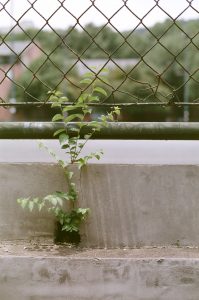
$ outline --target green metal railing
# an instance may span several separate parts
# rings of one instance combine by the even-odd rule
[[[96,132],[92,137],[92,139],[122,139],[129,140],[127,139],[148,140],[199,140],[199,123],[173,122],[141,122],[118,122],[109,123],[109,125],[107,128],[103,128],[100,132]],[[0,125],[0,139],[54,139],[53,133],[57,130],[64,127],[62,123],[42,122],[6,122]],[[75,123],[70,123],[67,128],[68,128],[68,134],[72,136],[75,132],[69,129],[75,127]],[[89,126],[82,131],[82,139],[85,134],[89,132]]]

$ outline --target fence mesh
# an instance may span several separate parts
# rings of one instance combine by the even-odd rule
[[[93,73],[100,81],[101,86],[106,90],[108,95],[102,99],[103,106],[115,104],[125,107],[142,105],[167,106],[170,110],[170,118],[174,109],[183,107],[184,120],[188,118],[190,106],[198,107],[199,101],[198,85],[199,81],[199,19],[199,2],[192,0],[176,1],[178,5],[178,10],[170,10],[167,6],[168,2],[164,0],[140,0],[140,10],[136,9],[135,0],[110,1],[111,8],[108,12],[103,0],[84,0],[80,11],[72,6],[72,0],[53,0],[46,4],[46,13],[41,8],[45,1],[39,0],[26,0],[22,9],[17,9],[18,1],[9,0],[0,2],[0,19],[5,20],[6,27],[1,26],[0,57],[0,98],[1,106],[7,107],[15,102],[15,109],[7,110],[12,113],[17,111],[19,119],[25,103],[27,108],[26,113],[30,115],[31,107],[48,101],[47,91],[52,90],[60,90],[67,95],[71,102],[75,101],[84,90],[89,89],[89,85],[81,84],[82,75],[88,71]],[[40,22],[34,24],[27,20],[32,15]],[[162,16],[162,20],[155,22],[158,15]],[[66,20],[70,20],[70,25],[64,25]],[[61,22],[55,26],[55,19]],[[122,29],[121,23],[126,24]],[[3,121],[3,116],[1,112],[0,117]]]

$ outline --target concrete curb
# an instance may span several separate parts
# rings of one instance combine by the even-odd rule
[[[0,257],[0,298],[6,300],[34,300],[100,300],[146,300],[198,300],[199,290],[199,259],[194,257],[190,258],[163,258],[160,254],[159,258],[138,258],[126,257],[114,258],[88,257],[84,258],[80,257],[30,257],[8,256]]]

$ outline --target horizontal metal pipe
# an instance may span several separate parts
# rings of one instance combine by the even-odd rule
[[[92,139],[147,139],[151,140],[153,139],[160,140],[158,139],[167,140],[199,140],[199,123],[165,122],[113,122],[109,123],[108,127],[104,128],[99,132],[96,132],[92,137]],[[53,133],[57,130],[63,127],[63,123],[59,122],[55,123],[49,122],[0,122],[0,139],[54,139]],[[70,123],[67,127],[70,135],[72,135],[75,133],[70,129],[75,127],[77,123]],[[89,132],[89,123],[85,123],[85,126],[81,137],[83,138],[85,134]]]
[[[128,103],[92,103],[88,104],[89,106],[100,107],[110,107],[117,106],[121,107],[138,106],[173,106],[180,107],[185,105],[188,106],[199,106],[199,102],[170,102],[172,103],[164,102],[136,102],[132,103],[126,102]],[[52,102],[18,102],[16,103],[0,103],[0,107],[5,107],[3,108],[12,107],[43,107],[52,105]],[[74,103],[72,102],[67,102],[62,104],[64,106],[71,105]]]

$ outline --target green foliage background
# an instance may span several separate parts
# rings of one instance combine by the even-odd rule
[[[53,31],[40,31],[36,29],[29,30],[25,33],[11,35],[13,40],[27,40],[28,38],[33,38],[35,42],[39,44],[46,54],[44,54],[30,65],[29,70],[25,71],[18,83],[25,88],[28,93],[24,93],[24,88],[16,87],[16,97],[18,101],[26,101],[45,100],[48,91],[57,88],[66,94],[66,96],[73,102],[80,94],[81,90],[78,86],[79,79],[79,75],[75,66],[68,72],[71,66],[71,61],[80,57],[83,59],[96,59],[100,58],[109,59],[137,59],[137,64],[126,68],[123,73],[118,67],[110,71],[108,78],[111,83],[111,87],[102,83],[101,87],[108,89],[109,96],[106,101],[117,103],[120,102],[130,102],[143,101],[147,102],[158,101],[166,101],[173,100],[183,102],[185,90],[184,83],[187,78],[190,78],[186,86],[189,92],[189,101],[193,101],[198,99],[198,90],[199,74],[198,70],[199,56],[199,41],[198,30],[199,20],[183,21],[174,21],[169,19],[162,23],[159,23],[148,29],[144,28],[135,30],[133,32],[127,31],[120,33],[108,26],[104,26],[98,27],[92,24],[86,25],[83,31],[72,27],[65,30],[59,30],[57,33]],[[158,107],[154,108],[149,106],[147,109],[143,108],[141,112],[138,108],[123,110],[123,116],[128,120],[164,120],[167,115],[171,120],[182,117],[182,108],[164,108]],[[194,121],[198,114],[196,109],[190,113]],[[44,115],[50,118],[50,112],[48,111]],[[33,77],[32,73],[36,73],[36,77]]]

